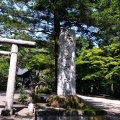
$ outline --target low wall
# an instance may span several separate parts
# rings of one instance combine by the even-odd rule
[[[70,110],[51,110],[53,109],[47,110],[40,109],[36,111],[35,114],[35,120],[106,120],[106,119],[105,115],[82,115],[83,113],[82,111]]]
[[[107,119],[103,116],[38,116],[38,118],[37,116],[35,120],[105,120]]]

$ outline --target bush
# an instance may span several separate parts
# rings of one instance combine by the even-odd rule
[[[26,100],[28,96],[26,92],[25,94],[24,88],[25,89],[24,85],[21,89],[21,91],[20,95],[18,99],[20,102],[25,102],[25,100]]]
[[[19,99],[20,102],[24,102],[27,98],[27,94],[25,93],[21,93],[18,99]]]
[[[37,92],[38,93],[40,93],[51,94],[52,91],[53,90],[47,87],[42,87],[38,89]]]

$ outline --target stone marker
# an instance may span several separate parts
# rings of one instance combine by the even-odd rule
[[[58,76],[57,93],[59,95],[76,95],[76,77],[75,73],[76,75],[75,58],[75,48],[76,44],[75,39],[75,31],[71,30],[61,30],[59,40],[60,47],[59,50],[58,67]]]
[[[21,40],[10,39],[4,38],[0,38],[0,43],[11,44],[12,44],[11,52],[10,65],[9,70],[8,81],[7,86],[6,99],[5,106],[5,110],[4,109],[1,113],[5,114],[3,112],[7,111],[6,115],[10,115],[14,112],[12,112],[13,110],[12,106],[13,107],[14,94],[15,86],[16,69],[17,67],[17,57],[18,49],[18,45],[23,47],[24,46],[28,47],[33,46],[37,45],[36,44],[36,42],[27,41]]]

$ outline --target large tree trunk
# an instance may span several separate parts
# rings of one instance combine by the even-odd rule
[[[57,10],[55,10],[54,15],[54,36],[55,46],[54,50],[55,54],[55,90],[53,91],[57,92],[57,78],[58,72],[57,74],[58,68],[57,69],[58,64],[58,53],[59,45],[59,41],[60,27],[60,23],[58,19],[58,15]]]

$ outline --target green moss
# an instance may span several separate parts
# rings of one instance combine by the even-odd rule
[[[91,106],[87,105],[83,108],[82,109],[82,110],[85,116],[86,115],[103,115],[107,113],[105,111],[98,108]]]

